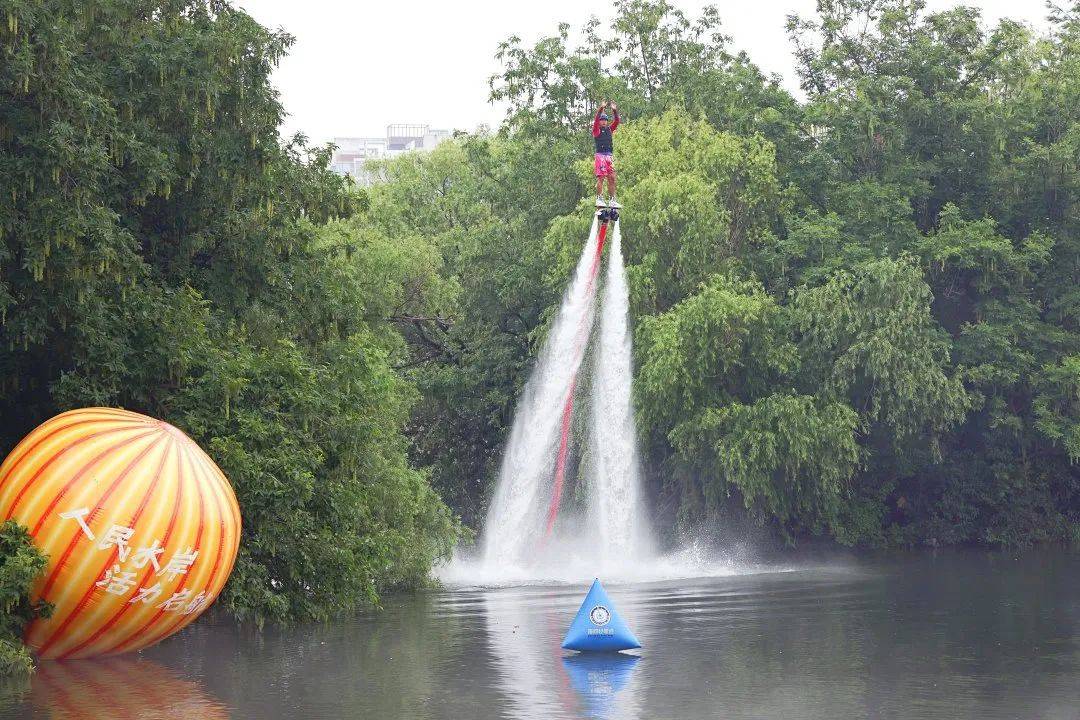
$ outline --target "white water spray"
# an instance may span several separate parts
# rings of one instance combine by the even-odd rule
[[[632,395],[632,343],[628,320],[629,310],[628,291],[622,255],[620,225],[615,223],[609,251],[608,264],[600,317],[598,355],[592,385],[592,413],[590,429],[590,455],[593,464],[590,482],[589,527],[595,529],[597,537],[596,547],[602,566],[639,563],[652,554],[652,536],[642,499],[641,478]]]
[[[550,494],[564,403],[581,362],[585,345],[580,336],[588,333],[593,319],[596,289],[592,275],[598,240],[598,220],[594,218],[587,243],[578,262],[573,279],[519,402],[499,474],[496,492],[486,519],[483,537],[484,564],[515,565],[526,562],[542,543],[544,530],[545,504]]]
[[[592,330],[597,294],[599,251],[599,224],[595,221],[568,291],[519,404],[500,471],[496,493],[485,524],[483,540],[483,566],[498,573],[546,572],[539,565],[587,564],[595,572],[614,572],[636,567],[651,551],[651,539],[642,498],[631,393],[632,383],[631,339],[628,324],[628,292],[621,251],[621,233],[617,221],[608,227],[612,231],[600,326],[595,342],[588,437],[589,443],[586,484],[588,506],[584,518],[562,518],[555,538],[545,533],[545,509],[553,497],[561,434],[565,436],[577,376]]]
[[[479,556],[458,556],[435,572],[449,586],[456,588],[584,583],[599,575],[609,582],[647,582],[684,578],[784,571],[788,568],[761,566],[695,542],[663,555],[658,553],[644,504],[632,401],[632,347],[628,316],[628,291],[622,256],[619,223],[612,223],[599,333],[594,339],[590,401],[588,424],[588,449],[583,462],[588,500],[583,517],[562,511],[553,536],[545,537],[547,510],[551,501],[564,412],[583,358],[593,323],[597,292],[598,224],[594,219],[588,241],[534,369],[520,399],[501,467],[496,492],[485,522]]]

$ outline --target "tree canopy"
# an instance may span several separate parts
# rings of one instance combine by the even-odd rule
[[[1077,224],[1080,5],[1051,11],[1047,35],[1008,20],[988,29],[972,7],[929,13],[919,0],[838,0],[819,3],[817,15],[787,23],[805,97],[795,98],[730,46],[715,8],[693,19],[663,0],[616,2],[614,20],[561,26],[531,46],[512,36],[497,51],[503,69],[492,78],[492,98],[508,104],[507,122],[495,137],[472,137],[430,155],[389,164],[427,167],[458,207],[484,207],[483,227],[470,230],[448,216],[414,226],[454,241],[441,247],[450,278],[483,277],[483,286],[458,294],[447,339],[463,351],[416,367],[414,375],[426,399],[422,458],[436,462],[435,482],[473,525],[481,517],[516,396],[586,229],[583,208],[574,201],[589,192],[588,139],[588,118],[600,99],[617,98],[625,121],[615,138],[636,358],[636,401],[649,483],[659,527],[670,531],[722,522],[746,510],[790,538],[823,532],[847,544],[1018,543],[1073,537],[1080,533],[1080,476],[1077,471]],[[466,446],[451,436],[467,425],[474,435]],[[463,256],[459,248],[476,241],[485,251]],[[495,176],[491,166],[513,166],[513,173]]]
[[[283,142],[277,137],[283,111],[268,77],[293,38],[267,30],[223,0],[191,0],[75,2],[71,0],[11,0],[0,35],[0,288],[0,448],[10,449],[22,435],[59,410],[86,405],[118,405],[166,419],[191,434],[214,457],[235,487],[244,519],[240,555],[223,599],[240,616],[273,619],[320,617],[377,598],[380,590],[425,583],[432,561],[448,552],[458,533],[450,512],[429,485],[426,471],[411,464],[403,428],[418,395],[397,369],[408,353],[395,317],[421,314],[438,301],[444,283],[431,281],[438,258],[417,238],[394,236],[347,221],[367,198],[329,170],[327,149],[309,150],[300,136]]]

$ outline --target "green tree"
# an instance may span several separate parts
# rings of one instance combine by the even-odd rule
[[[36,617],[49,617],[52,608],[45,603],[30,601],[31,585],[46,568],[47,558],[38,551],[25,528],[12,521],[8,521],[0,525],[0,680],[9,676],[27,674],[33,669],[32,660],[22,642],[23,631]]]
[[[388,177],[399,215],[415,214],[439,239],[446,276],[462,288],[438,347],[417,370],[430,412],[415,416],[414,456],[437,463],[438,486],[477,523],[514,402],[586,231],[588,211],[576,204],[591,182],[588,154],[588,119],[597,99],[614,96],[627,120],[616,139],[626,256],[637,345],[638,401],[647,467],[662,526],[717,520],[709,513],[730,512],[735,498],[790,536],[825,531],[846,542],[1017,542],[1070,536],[1080,519],[1079,477],[1066,442],[1074,420],[1068,361],[1077,351],[1076,106],[1077,9],[1055,11],[1046,37],[1010,20],[988,29],[970,7],[927,13],[923,2],[840,0],[820,3],[816,16],[788,23],[807,99],[799,103],[743,56],[730,53],[717,10],[706,9],[695,21],[665,2],[618,2],[610,21],[591,19],[581,28],[582,46],[571,49],[569,24],[530,48],[513,37],[498,49],[502,70],[492,81],[492,98],[509,103],[508,120],[496,138],[471,138],[441,159],[410,159],[410,174]],[[439,420],[463,418],[471,434],[455,437]],[[507,197],[533,209],[509,210]],[[418,360],[425,340],[411,343]]]
[[[269,75],[293,39],[268,30],[223,0],[71,2],[11,0],[0,35],[0,269],[0,448],[7,449],[35,425],[59,410],[80,405],[119,405],[167,419],[187,431],[216,458],[236,488],[244,521],[241,555],[222,601],[239,616],[260,619],[320,618],[377,599],[384,590],[423,584],[435,559],[447,555],[459,527],[430,485],[427,472],[409,464],[404,428],[418,393],[401,372],[409,357],[402,318],[437,313],[454,288],[439,276],[441,257],[425,242],[351,224],[345,219],[367,206],[368,196],[328,170],[329,148],[308,149],[302,137],[278,140],[283,113]]]

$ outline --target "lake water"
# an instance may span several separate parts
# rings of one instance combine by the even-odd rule
[[[607,586],[608,594],[645,646],[631,655],[589,657],[560,651],[559,643],[588,585],[455,589],[386,600],[386,609],[334,624],[255,632],[221,618],[203,620],[179,636],[136,656],[108,660],[42,664],[27,695],[0,703],[0,718],[411,718],[626,718],[694,720],[698,718],[1027,718],[1080,719],[1080,555],[1051,549],[1018,553],[948,552],[737,568],[727,576]]]

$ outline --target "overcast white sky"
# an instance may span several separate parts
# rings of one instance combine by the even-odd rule
[[[480,122],[495,126],[501,121],[502,110],[488,103],[488,78],[499,69],[493,55],[499,42],[515,34],[528,41],[553,32],[561,20],[577,27],[593,15],[610,20],[612,3],[595,0],[412,1],[403,3],[363,0],[234,0],[264,25],[288,30],[297,40],[273,77],[289,115],[283,132],[302,131],[318,143],[336,136],[381,136],[389,123],[405,122],[428,123],[434,127],[473,130]],[[717,4],[735,49],[743,49],[764,71],[780,73],[793,91],[797,86],[784,25],[787,14],[812,15],[816,0],[673,0],[693,18],[705,4]],[[985,20],[991,24],[1005,16],[1045,28],[1045,0],[968,0],[962,3],[982,8]],[[929,0],[931,10],[961,4],[954,0]]]

